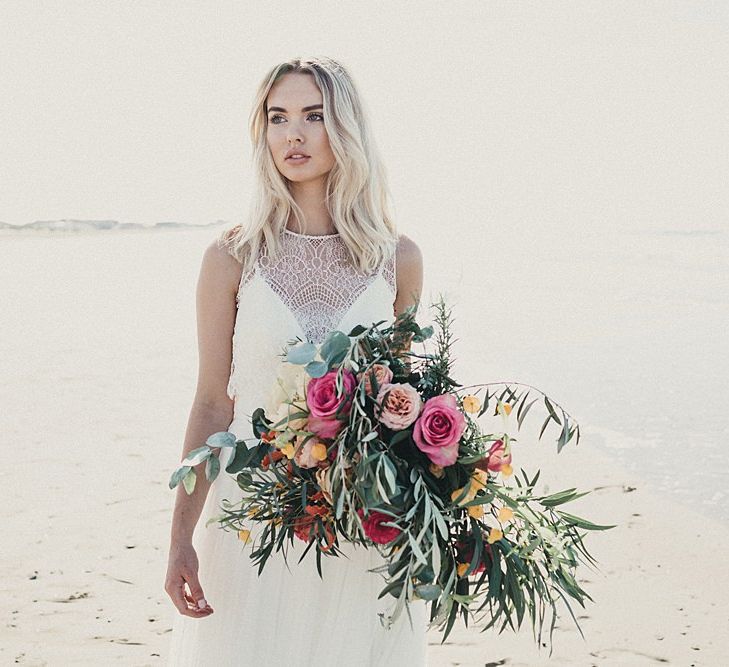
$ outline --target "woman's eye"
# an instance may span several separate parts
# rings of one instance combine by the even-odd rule
[[[313,112],[307,115],[307,119],[310,120],[314,117],[316,117],[315,120],[319,121],[323,121],[323,114],[317,112]],[[269,118],[269,122],[273,124],[280,124],[277,119],[285,120],[285,118],[279,114],[275,114]]]

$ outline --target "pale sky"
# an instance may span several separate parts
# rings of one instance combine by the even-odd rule
[[[170,220],[192,223],[244,220],[251,179],[247,119],[254,91],[265,71],[279,60],[318,53],[338,59],[350,69],[366,102],[390,177],[398,223],[405,229],[454,224],[485,231],[506,225],[537,233],[554,230],[564,234],[593,229],[715,229],[726,227],[729,132],[729,7],[724,2],[355,2],[40,2],[0,1],[0,221],[22,224],[41,219],[111,219],[140,223]]]

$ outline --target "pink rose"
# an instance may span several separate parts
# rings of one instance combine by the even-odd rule
[[[512,458],[511,453],[504,455],[505,450],[505,446],[502,440],[496,440],[491,447],[487,459],[487,469],[494,472],[500,471],[502,465],[511,464]]]
[[[365,391],[368,395],[373,393],[373,389],[370,376],[374,370],[375,377],[378,387],[391,382],[393,377],[393,373],[389,366],[377,363],[372,365],[369,369],[362,373],[364,380]]]
[[[341,415],[348,415],[351,408],[352,397],[356,386],[356,377],[352,372],[346,369],[342,371],[343,389],[343,396],[337,396],[336,382],[337,370],[333,369],[320,378],[311,378],[308,383],[306,400],[310,415],[308,421],[307,430],[323,438],[334,438],[345,426],[344,422],[336,418],[336,411],[341,408]]]
[[[434,463],[441,466],[453,465],[457,459],[460,438],[465,429],[466,423],[465,417],[458,407],[455,396],[451,394],[444,394],[427,399],[413,430],[413,438],[417,447]]]
[[[376,401],[379,407],[376,413],[381,423],[394,430],[401,430],[407,428],[418,418],[422,405],[422,401],[417,391],[412,385],[405,383],[384,383],[380,388]]]
[[[364,533],[369,539],[378,544],[386,544],[397,538],[401,531],[398,527],[386,526],[382,524],[388,522],[393,522],[394,518],[384,513],[373,510],[369,512],[369,516],[365,518],[363,510],[359,509],[357,512],[362,520]]]
[[[308,420],[306,430],[322,438],[329,439],[334,439],[346,426],[345,422],[332,418],[323,418],[310,416]]]

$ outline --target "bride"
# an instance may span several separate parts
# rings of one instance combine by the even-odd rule
[[[399,233],[388,211],[386,178],[356,89],[348,72],[331,58],[294,59],[273,67],[260,84],[250,119],[257,190],[248,225],[229,229],[205,249],[196,294],[199,360],[198,379],[181,456],[204,443],[211,433],[228,430],[241,439],[252,438],[251,413],[265,402],[278,372],[281,350],[295,337],[319,344],[332,328],[348,333],[355,325],[390,319],[419,302],[423,281],[422,254],[414,241]],[[425,665],[427,616],[423,601],[416,602],[389,627],[381,621],[393,598],[376,599],[382,587],[382,576],[369,571],[383,562],[374,550],[342,544],[343,556],[323,558],[321,579],[310,553],[299,563],[305,544],[295,539],[285,560],[275,553],[259,576],[249,557],[249,542],[215,524],[222,500],[239,501],[240,493],[233,477],[223,472],[211,485],[201,468],[193,494],[187,495],[179,485],[173,515],[165,589],[176,609],[169,659],[171,665]],[[223,470],[231,449],[220,451]]]

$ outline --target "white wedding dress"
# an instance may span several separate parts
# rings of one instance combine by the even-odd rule
[[[191,618],[176,614],[171,639],[169,665],[222,667],[243,666],[418,666],[426,664],[426,604],[420,600],[411,604],[412,627],[405,611],[389,630],[382,626],[378,614],[391,608],[394,597],[377,598],[385,583],[381,575],[367,571],[383,562],[375,550],[342,543],[346,557],[322,557],[322,579],[318,576],[313,549],[297,564],[305,545],[296,538],[285,563],[281,553],[273,553],[260,577],[249,556],[251,547],[214,523],[205,528],[207,519],[220,514],[221,499],[237,500],[241,495],[233,477],[224,471],[231,449],[221,452],[221,473],[211,487],[192,541],[199,557],[199,578],[207,599],[215,612],[206,618]],[[228,391],[235,400],[234,420],[228,429],[240,438],[253,438],[250,416],[257,407],[265,407],[287,341],[296,337],[318,344],[332,328],[348,333],[354,326],[392,319],[395,294],[395,254],[370,276],[357,275],[349,260],[345,244],[338,234],[315,236],[285,231],[282,235],[283,253],[273,261],[263,249],[254,270],[241,277],[233,342],[233,361]]]

